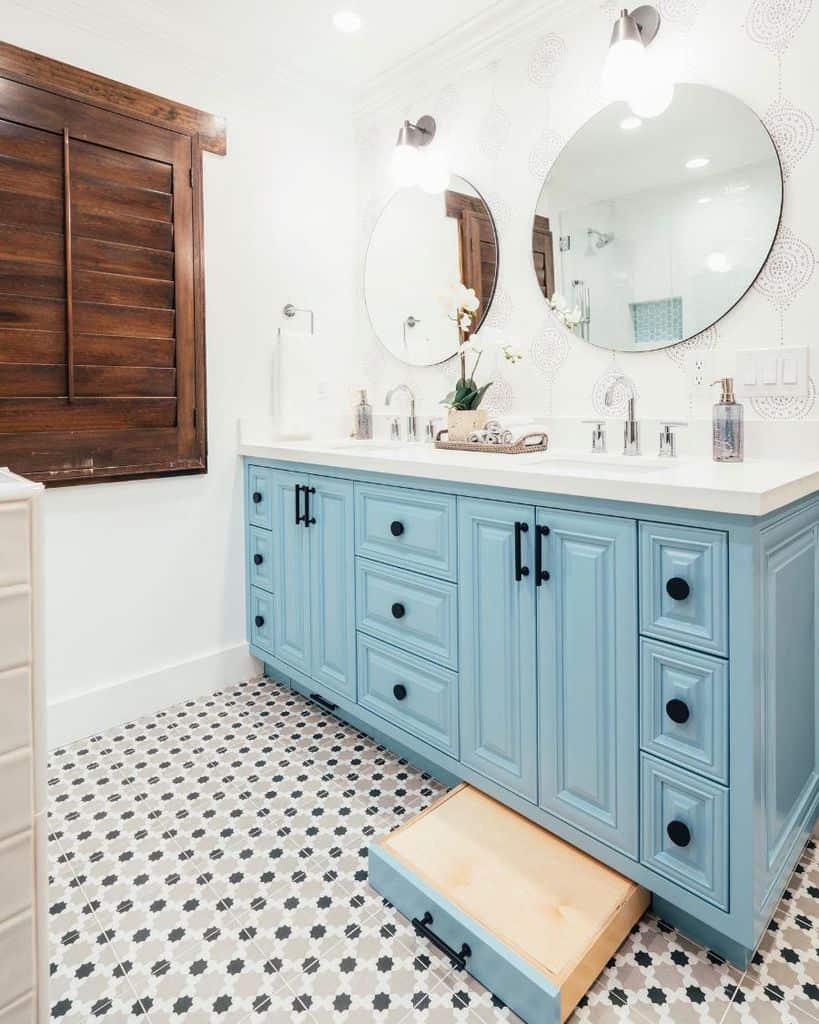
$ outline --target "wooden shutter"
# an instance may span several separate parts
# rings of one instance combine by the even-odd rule
[[[0,463],[34,479],[57,482],[204,470],[206,465],[204,398],[204,344],[196,272],[198,267],[191,137],[15,82],[3,81],[0,91]]]
[[[475,331],[482,324],[494,296],[498,271],[498,249],[495,228],[487,207],[482,199],[450,190],[446,194],[446,215],[457,219],[459,227],[460,263],[462,280],[465,285],[474,289],[481,303],[477,313]]]
[[[551,298],[554,293],[555,284],[554,275],[554,260],[553,239],[549,219],[537,214],[534,219],[533,236],[533,261],[540,289],[546,298]]]

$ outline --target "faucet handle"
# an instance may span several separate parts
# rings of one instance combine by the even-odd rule
[[[606,440],[606,424],[604,420],[596,419],[584,420],[582,422],[593,426],[591,446],[591,452],[600,454],[605,453],[607,449]]]
[[[390,439],[393,441],[399,441],[401,438],[400,422],[398,417],[393,417],[390,426]]]
[[[688,421],[663,421],[662,428],[659,437],[659,448],[658,455],[661,457],[676,457],[676,435],[672,428],[687,427]]]

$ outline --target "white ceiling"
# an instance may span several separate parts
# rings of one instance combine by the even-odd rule
[[[480,15],[513,7],[516,0],[105,0],[105,15],[121,23],[125,32],[129,23],[161,35],[167,43],[172,40],[190,55],[214,59],[224,67],[240,65],[256,70],[278,66],[281,71],[296,69],[304,75],[354,93],[360,91],[369,80]],[[357,11],[364,23],[359,33],[347,35],[335,31],[330,18],[340,9]],[[99,7],[98,0],[70,0],[75,7]]]

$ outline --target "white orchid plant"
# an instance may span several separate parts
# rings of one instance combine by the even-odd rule
[[[458,355],[459,363],[459,377],[453,390],[442,400],[443,404],[455,410],[467,411],[476,410],[493,382],[478,386],[475,381],[475,375],[482,356],[490,344],[471,337],[480,301],[474,290],[458,282],[449,296],[443,299],[449,312],[449,317],[457,324],[459,339]],[[508,344],[500,346],[505,359],[514,364],[522,358],[522,353],[514,346]],[[470,367],[467,362],[471,356],[474,360]]]
[[[555,292],[551,298],[545,299],[559,321],[570,331],[576,329],[583,321],[583,315],[579,306],[570,307],[567,301],[562,294]]]

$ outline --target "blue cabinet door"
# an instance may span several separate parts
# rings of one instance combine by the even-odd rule
[[[310,476],[310,519],[314,520],[304,532],[309,536],[310,561],[311,675],[318,682],[354,700],[356,695],[355,595],[354,515],[353,482]]]
[[[461,762],[534,803],[537,799],[537,731],[535,653],[535,592],[532,559],[535,511],[530,507],[490,500],[458,499],[458,533],[460,592],[459,607],[459,641],[461,676]],[[520,542],[520,566],[527,574],[516,573],[516,533]]]
[[[309,549],[310,530],[301,523],[296,523],[296,488],[307,485],[307,476],[286,471],[274,470],[271,483],[272,495],[274,592],[278,595],[273,633],[275,657],[309,675],[311,664],[310,621],[310,572]],[[300,492],[301,505],[303,509],[303,496]]]
[[[541,545],[543,573],[548,575],[538,588],[538,661],[540,724],[540,804],[543,808],[634,858],[638,857],[638,658],[636,525],[633,521],[589,514],[538,509],[536,543]]]

